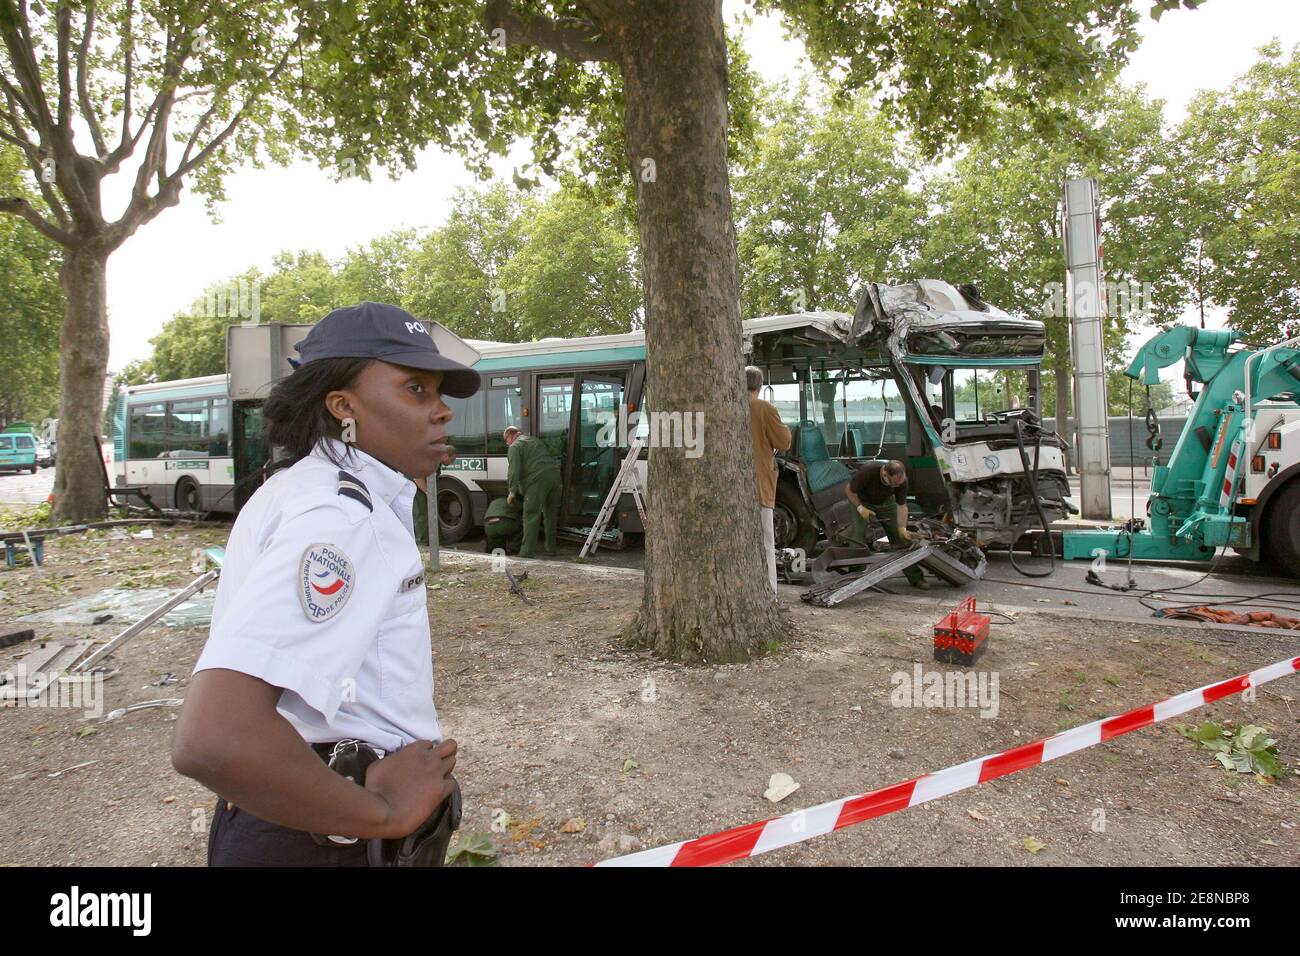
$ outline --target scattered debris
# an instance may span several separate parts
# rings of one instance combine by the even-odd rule
[[[516,578],[507,567],[504,572],[509,582],[509,587],[510,593],[523,599],[526,604],[533,605],[534,603],[523,590],[521,586],[521,582],[527,579],[529,573],[525,570]]]
[[[624,762],[622,772],[626,774],[635,769],[639,768],[639,764],[634,758],[627,758]]]
[[[585,822],[582,818],[576,817],[571,817],[564,822],[560,828],[560,832],[569,834],[581,832],[585,829]]]
[[[110,712],[102,718],[102,722],[109,722],[120,718],[131,712],[156,707],[176,707],[184,703],[183,699],[172,698],[147,701],[116,709]]]
[[[771,802],[777,803],[789,796],[802,786],[788,774],[781,772],[771,774],[767,790],[762,795]]]
[[[0,634],[0,648],[8,647],[18,643],[34,639],[35,635],[35,630],[29,628]]]
[[[153,608],[178,593],[175,589],[157,588],[123,589],[109,588],[83,597],[64,605],[27,615],[17,619],[19,623],[41,624],[91,625],[107,620],[105,613],[126,625],[140,620]],[[166,613],[159,621],[165,626],[182,628],[205,627],[210,624],[214,597],[214,591],[210,590],[194,596]]]
[[[99,762],[98,760],[90,760],[63,769],[58,771],[46,774],[50,778],[57,778],[64,774],[80,769],[91,766]]]
[[[967,811],[969,816],[973,819],[980,821],[984,821],[988,819],[986,815],[975,809],[972,808]]]

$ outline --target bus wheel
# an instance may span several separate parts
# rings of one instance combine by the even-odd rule
[[[795,548],[802,549],[806,555],[811,553],[817,541],[817,534],[811,514],[807,508],[797,487],[787,482],[778,482],[773,518],[775,546],[779,548]]]
[[[1259,526],[1264,532],[1262,550],[1267,559],[1288,576],[1300,577],[1300,480],[1292,480],[1270,503],[1267,512]]]
[[[437,490],[437,498],[440,540],[446,543],[455,543],[467,536],[473,526],[473,514],[469,495],[465,488],[456,481],[440,481]]]
[[[180,510],[198,513],[201,509],[201,499],[199,486],[192,478],[186,477],[179,480],[175,488],[175,499],[176,507]]]

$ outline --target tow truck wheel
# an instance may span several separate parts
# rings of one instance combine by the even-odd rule
[[[807,556],[811,553],[817,542],[817,532],[812,518],[797,488],[786,482],[778,482],[773,517],[774,540],[776,548],[801,548]]]
[[[1260,526],[1263,536],[1262,549],[1266,557],[1277,569],[1290,576],[1300,577],[1300,480],[1292,480],[1271,502]]]

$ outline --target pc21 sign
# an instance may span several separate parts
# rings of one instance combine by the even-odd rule
[[[485,472],[487,470],[485,458],[458,458],[449,466],[449,470],[464,471],[481,471]]]

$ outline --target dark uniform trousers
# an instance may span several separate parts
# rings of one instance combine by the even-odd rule
[[[266,821],[239,807],[229,808],[225,798],[218,798],[214,815],[209,831],[208,867],[252,866],[368,867],[366,839],[347,846],[320,847],[308,832],[289,828]]]
[[[891,545],[898,547],[904,547],[908,544],[903,537],[898,519],[898,504],[892,495],[879,502],[868,501],[865,497],[860,497],[862,504],[876,513],[876,518],[882,526]],[[851,515],[858,540],[866,540],[868,533],[868,522],[854,509]],[[903,574],[910,583],[915,584],[924,578],[922,570],[914,565],[904,569]]]

